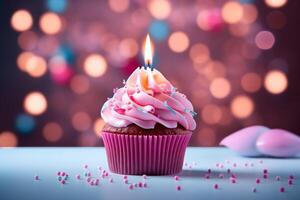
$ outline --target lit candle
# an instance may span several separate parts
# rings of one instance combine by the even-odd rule
[[[144,56],[145,68],[150,67],[153,72],[152,57],[153,59],[153,48],[150,38],[149,34],[148,33],[145,41],[144,50]]]

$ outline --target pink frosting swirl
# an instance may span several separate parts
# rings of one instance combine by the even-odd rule
[[[143,68],[137,68],[131,75],[126,82],[124,87],[114,90],[114,96],[106,101],[103,106],[101,112],[101,116],[106,123],[116,127],[125,127],[133,123],[145,129],[150,129],[154,128],[155,124],[159,123],[168,128],[176,128],[178,123],[188,130],[193,130],[197,127],[193,117],[195,114],[192,104],[186,97],[186,96],[178,92],[172,85],[158,70],[154,69],[152,72],[150,68],[145,69]]]

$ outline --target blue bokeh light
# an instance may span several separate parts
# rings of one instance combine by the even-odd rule
[[[58,49],[55,54],[60,56],[64,57],[66,61],[70,64],[73,64],[75,59],[75,57],[73,49],[67,44],[62,44],[64,45],[61,45]]]
[[[57,13],[63,13],[66,9],[68,4],[67,0],[46,0],[46,5],[49,10]]]
[[[163,21],[154,21],[150,24],[149,29],[149,31],[152,38],[157,41],[161,41],[166,39],[168,37],[169,33],[169,26],[167,22]]]
[[[34,129],[35,125],[35,119],[31,116],[27,114],[19,114],[16,119],[15,123],[17,131],[22,134],[28,134]]]

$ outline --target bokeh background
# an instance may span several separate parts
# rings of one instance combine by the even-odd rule
[[[23,1],[8,0],[0,2],[0,31],[1,45],[0,56],[1,60],[0,75],[0,146],[98,146],[103,145],[98,133],[104,123],[100,117],[100,109],[107,97],[111,97],[113,88],[120,87],[124,79],[138,66],[143,65],[142,46],[145,36],[149,32],[155,47],[154,65],[182,92],[192,101],[197,113],[196,119],[198,126],[190,142],[191,146],[216,146],[222,138],[236,130],[254,124],[260,124],[275,128],[284,128],[296,133],[300,133],[299,51],[299,2],[290,0],[249,0],[231,1],[219,0],[215,1],[207,0],[174,1],[164,0],[71,0],[29,0]]]

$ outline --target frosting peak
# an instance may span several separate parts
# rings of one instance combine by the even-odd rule
[[[107,100],[104,104],[101,111],[101,115],[104,121],[109,124],[116,127],[125,127],[133,123],[145,129],[149,129],[154,128],[155,124],[159,123],[168,128],[176,128],[178,123],[188,130],[193,130],[197,127],[193,117],[195,114],[192,104],[186,97],[186,96],[178,92],[166,78],[156,69],[151,70],[150,68],[137,68],[130,76],[126,82],[124,87],[115,90],[113,97]]]

